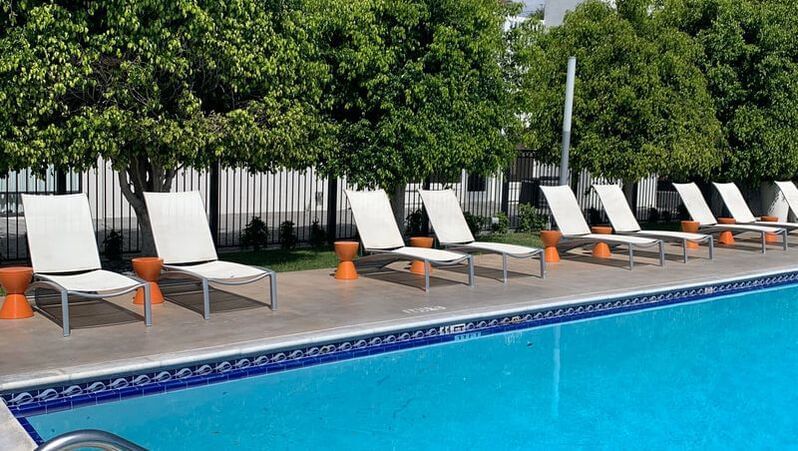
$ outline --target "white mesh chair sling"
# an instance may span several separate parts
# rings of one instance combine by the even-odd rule
[[[144,309],[146,326],[152,326],[150,287],[146,282],[102,269],[88,201],[84,194],[50,196],[46,195],[23,195],[22,198],[30,257],[34,273],[34,280],[29,289],[51,289],[59,292],[61,300],[63,335],[70,336],[69,295],[87,298],[98,299],[125,294],[144,287],[145,298]]]
[[[798,188],[793,182],[789,181],[776,181],[775,183],[781,193],[789,208],[793,213],[794,216],[798,217]]]
[[[616,234],[646,236],[663,240],[681,242],[683,250],[683,262],[688,262],[687,242],[708,243],[709,258],[713,260],[714,242],[712,235],[672,231],[650,230],[642,230],[633,213],[620,186],[612,184],[608,185],[593,184],[593,188],[598,195]]]
[[[387,195],[383,190],[367,191],[345,190],[358,231],[365,251],[380,257],[384,255],[389,257],[382,266],[396,260],[420,260],[424,262],[425,272],[425,291],[429,291],[429,266],[450,266],[466,262],[468,266],[468,285],[474,287],[474,276],[473,259],[471,255],[444,250],[409,247],[405,246],[403,238],[394,218]],[[362,257],[358,263],[365,263],[369,257]]]
[[[692,219],[699,223],[700,229],[710,233],[725,231],[730,231],[738,233],[748,232],[759,233],[761,236],[761,252],[766,253],[766,234],[770,233],[782,235],[783,241],[783,249],[787,251],[787,230],[782,228],[745,224],[719,224],[705,200],[698,186],[694,183],[673,183]]]
[[[574,194],[568,186],[540,186],[541,190],[545,196],[563,238],[574,240],[583,240],[589,242],[602,242],[614,245],[628,245],[629,267],[630,271],[634,266],[634,248],[639,247],[646,247],[659,246],[659,265],[664,266],[664,249],[662,240],[626,235],[593,234],[583,216]]]
[[[158,256],[164,260],[164,270],[170,274],[187,276],[201,281],[203,296],[203,317],[208,320],[210,313],[210,283],[229,286],[249,284],[269,276],[270,292],[270,306],[273,311],[277,306],[276,273],[269,269],[218,260],[204,207],[199,192],[189,191],[176,193],[160,193],[146,192],[144,195],[155,245]]]
[[[787,229],[789,231],[798,229],[798,223],[782,222],[774,222],[762,221],[753,215],[742,194],[735,183],[720,183],[714,182],[713,184],[720,195],[728,211],[735,220],[737,224],[750,224],[767,226]]]
[[[438,240],[442,246],[459,251],[470,252],[488,252],[501,254],[503,267],[503,282],[507,284],[508,278],[507,257],[520,258],[528,258],[539,257],[541,278],[545,276],[545,262],[542,249],[502,243],[476,241],[469,228],[454,192],[450,190],[418,190]]]

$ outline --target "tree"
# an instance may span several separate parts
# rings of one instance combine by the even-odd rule
[[[503,62],[507,46],[502,28],[509,8],[494,0],[354,0],[333,2],[321,0],[316,4],[315,15],[318,19],[318,36],[324,59],[331,69],[332,83],[326,94],[330,105],[329,115],[337,127],[336,145],[321,155],[319,168],[332,176],[346,176],[349,182],[364,187],[382,187],[393,195],[397,222],[403,221],[403,196],[406,183],[420,181],[434,174],[446,177],[458,176],[462,169],[480,173],[493,172],[508,163],[515,153],[513,136],[519,122],[514,115]]]
[[[792,0],[672,0],[667,2],[662,19],[693,37],[703,50],[701,62],[730,153],[719,176],[755,184],[760,181],[794,178],[798,173],[798,4]]]
[[[249,0],[213,1],[191,0],[26,1],[2,0],[0,27],[0,172],[31,166],[43,171],[49,165],[82,169],[96,165],[99,157],[110,159],[119,174],[121,190],[134,209],[144,236],[143,253],[154,252],[143,191],[169,191],[174,174],[182,167],[206,168],[217,162],[223,166],[241,166],[264,172],[281,167],[304,168],[313,163],[328,139],[330,127],[319,112],[322,87],[329,77],[325,64],[319,62],[299,0]]]
[[[587,169],[595,175],[632,181],[653,174],[680,176],[706,174],[720,164],[723,150],[721,131],[703,75],[698,66],[701,50],[687,35],[657,21],[658,10],[650,10],[648,1],[617,1],[617,9],[602,2],[587,2],[568,15],[562,26],[541,31],[521,25],[514,33],[513,56],[517,63],[514,78],[518,91],[519,110],[525,113],[526,125],[522,141],[538,158],[553,163],[559,161],[566,61],[569,56],[577,56],[577,73],[573,113],[571,165],[576,170]]]

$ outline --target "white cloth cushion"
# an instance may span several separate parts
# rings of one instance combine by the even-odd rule
[[[666,237],[694,241],[698,241],[706,239],[708,235],[703,234],[673,231],[646,230],[642,230],[634,233],[637,235],[650,236],[655,238],[658,237]]]
[[[756,218],[751,211],[738,187],[733,183],[719,183],[715,182],[714,185],[731,215],[735,219],[737,223],[752,223],[756,221]]]
[[[199,264],[187,265],[166,265],[166,269],[172,269],[189,272],[207,279],[228,279],[249,278],[265,274],[265,271],[255,267],[232,262],[218,260]]]
[[[103,270],[97,270],[78,274],[63,275],[47,274],[37,274],[37,277],[54,282],[68,290],[72,291],[91,292],[105,292],[118,291],[133,287],[139,284],[137,281],[123,275],[114,272]]]
[[[187,263],[216,260],[217,256],[201,196],[196,190],[186,192],[154,193],[148,192],[144,194],[157,253],[163,259],[165,264]]]
[[[413,247],[403,247],[389,251],[391,253],[401,255],[416,259],[425,259],[434,262],[450,262],[462,259],[467,255],[457,252],[436,249]]]
[[[568,186],[540,186],[545,197],[559,229],[563,236],[576,236],[588,234],[591,232],[590,228],[584,218],[575,196]]]
[[[441,190],[437,191],[423,190],[418,190],[423,202],[431,224],[440,243],[447,244],[474,242],[474,238],[469,228],[459,203],[455,194],[452,190]]]
[[[345,190],[360,237],[366,250],[372,249],[381,250],[399,248],[405,244],[393,214],[387,194],[383,190],[367,191],[361,191]]]
[[[635,217],[634,213],[629,206],[625,196],[620,186],[616,185],[603,185],[595,184],[593,187],[599,197],[615,231],[619,233],[624,232],[635,232],[641,230],[641,228]]]
[[[483,250],[503,254],[507,254],[515,256],[526,256],[542,251],[538,248],[503,243],[487,242],[472,242],[463,245],[464,247],[477,250]]]
[[[698,222],[702,226],[718,224],[712,212],[709,206],[706,202],[698,187],[695,183],[684,183],[686,184],[672,183],[679,194],[685,206],[693,220]]]

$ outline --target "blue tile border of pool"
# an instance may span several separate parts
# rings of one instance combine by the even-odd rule
[[[584,319],[695,301],[717,296],[734,294],[798,283],[798,271],[793,271],[726,282],[710,283],[688,288],[655,291],[651,293],[621,296],[566,306],[536,308],[530,307],[530,312],[412,330],[346,340],[326,344],[223,360],[123,376],[107,378],[76,384],[8,393],[0,395],[11,412],[36,443],[41,444],[42,439],[26,417],[141,396],[151,395],[265,374],[273,373],[411,348]]]

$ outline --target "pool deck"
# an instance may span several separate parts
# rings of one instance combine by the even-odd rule
[[[405,263],[393,263],[389,272],[364,276],[355,281],[335,281],[329,269],[278,274],[279,307],[275,312],[266,307],[216,313],[207,322],[195,312],[169,302],[153,306],[154,325],[149,328],[137,323],[73,330],[71,336],[63,337],[59,326],[37,313],[33,319],[0,321],[0,392],[65,383],[123,373],[183,365],[190,362],[219,359],[420,327],[531,310],[561,304],[571,304],[620,295],[798,269],[798,248],[785,252],[772,246],[766,255],[759,254],[757,244],[745,242],[732,249],[718,248],[713,262],[708,261],[706,247],[691,251],[691,259],[686,265],[681,262],[680,248],[668,246],[666,266],[659,268],[653,254],[639,253],[634,271],[625,270],[625,255],[619,252],[610,260],[594,260],[587,251],[573,250],[560,263],[548,265],[547,277],[541,281],[537,272],[537,261],[510,259],[511,278],[506,285],[499,281],[501,260],[495,254],[476,257],[476,287],[468,288],[465,271],[434,269],[429,295],[423,292],[423,278],[406,272]],[[261,282],[236,290],[266,300],[267,285]],[[115,298],[113,303],[140,311],[128,298]]]
[[[626,255],[618,251],[611,260],[593,260],[588,250],[573,250],[559,263],[549,265],[546,279],[539,279],[537,261],[510,259],[510,281],[504,285],[500,280],[501,258],[495,255],[476,256],[476,287],[466,286],[467,277],[464,270],[434,269],[429,294],[423,292],[423,277],[407,273],[406,263],[394,263],[387,272],[363,276],[355,281],[335,281],[329,269],[278,274],[279,308],[274,312],[267,307],[214,313],[207,322],[198,313],[169,302],[153,307],[154,325],[149,328],[137,323],[73,330],[71,337],[63,337],[59,326],[37,313],[33,319],[0,321],[0,393],[104,377],[109,375],[174,367],[192,362],[228,358],[382,333],[419,328],[429,325],[470,320],[618,296],[789,271],[798,269],[798,248],[785,252],[772,245],[765,256],[759,252],[758,243],[741,241],[733,248],[716,248],[715,261],[708,261],[706,247],[692,251],[688,264],[681,263],[681,248],[666,246],[667,260],[664,267],[658,267],[654,253],[642,252],[636,255],[636,265],[633,271],[626,270]],[[240,293],[266,300],[268,291],[265,281],[237,289]],[[130,297],[114,298],[113,303],[141,312],[141,308],[133,305]],[[7,413],[5,406],[0,406],[0,416]],[[798,244],[798,239],[791,237],[792,245]],[[0,434],[4,422],[0,417]]]

